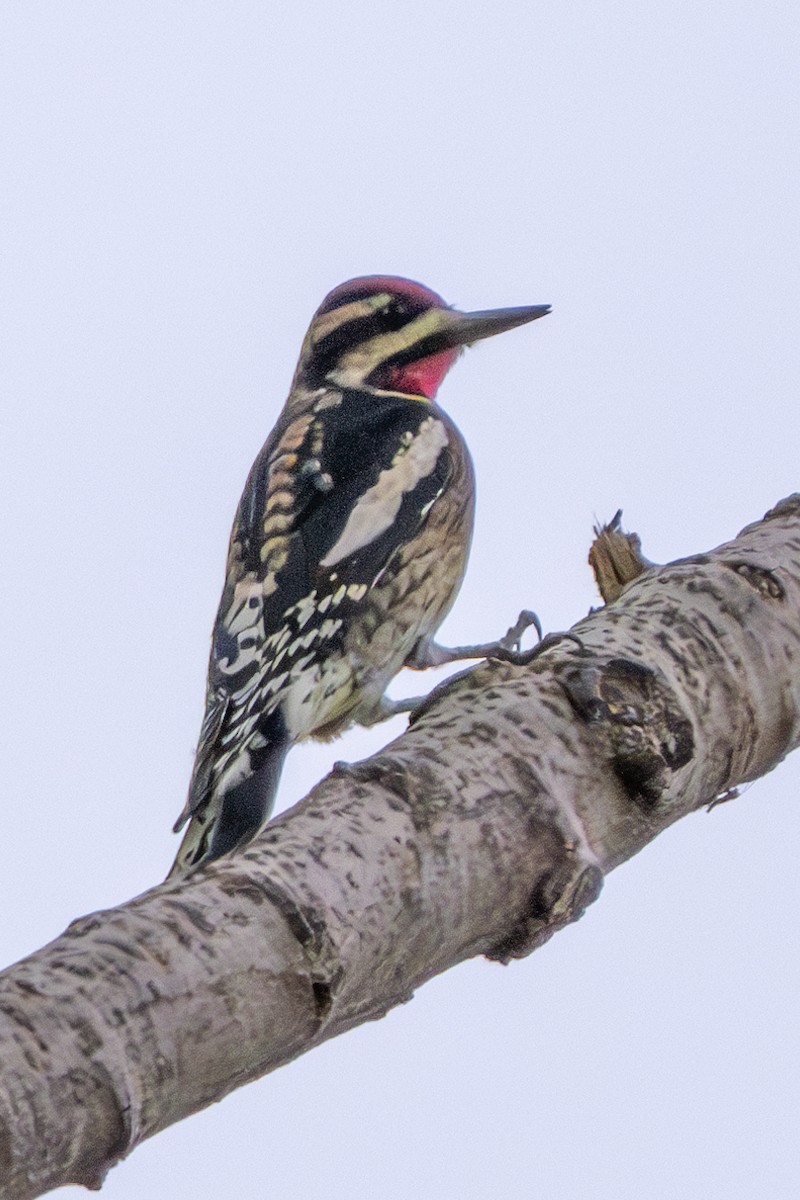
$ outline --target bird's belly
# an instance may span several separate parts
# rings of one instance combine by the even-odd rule
[[[318,736],[317,730],[332,722],[337,725],[341,721],[341,729],[349,723],[349,719],[342,720],[352,710],[356,677],[349,656],[335,653],[303,672],[289,684],[282,698],[280,709],[291,741],[298,741],[310,736]],[[336,728],[327,736],[333,736],[340,728]]]
[[[449,611],[462,582],[468,556],[472,527],[472,503],[446,495],[433,507],[427,523],[416,537],[404,545],[365,591],[346,620],[343,641],[330,655],[320,657],[309,677],[293,682],[284,712],[293,740],[309,737],[322,740],[335,737],[353,723],[373,724],[376,708],[388,685],[412,654],[419,642],[433,635]]]
[[[351,724],[374,724],[376,709],[388,686],[413,653],[419,642],[433,635],[449,610],[460,585],[466,559],[466,545],[463,540],[451,548],[412,555],[393,575],[371,589],[358,621],[354,621],[344,644],[349,672],[341,664],[322,666],[342,682],[335,695],[326,684],[326,701],[310,736],[323,740],[336,736]]]

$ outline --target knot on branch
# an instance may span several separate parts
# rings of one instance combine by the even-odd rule
[[[221,892],[239,899],[246,897],[254,904],[268,903],[280,913],[301,949],[308,968],[307,981],[311,991],[316,1019],[320,1027],[325,1024],[330,1014],[342,980],[342,970],[337,964],[336,950],[330,939],[326,914],[308,903],[300,903],[277,880],[229,869],[220,873],[218,885]]]
[[[384,751],[367,760],[355,763],[336,762],[333,774],[347,777],[357,785],[378,784],[391,799],[390,803],[408,816],[416,833],[427,832],[452,805],[452,795],[431,763],[405,756],[399,752],[391,753]],[[491,726],[486,725],[487,737],[496,735]],[[356,786],[353,796],[363,795]]]
[[[566,845],[564,855],[558,865],[541,877],[531,893],[528,910],[507,936],[484,954],[488,959],[507,964],[511,959],[525,957],[547,941],[560,929],[580,918],[591,903],[598,898],[603,884],[603,873],[598,864],[587,860],[582,853],[575,854],[577,847]]]
[[[660,672],[628,659],[614,658],[601,665],[569,665],[560,674],[559,681],[573,709],[586,723],[602,730],[608,744],[611,766],[631,799],[642,808],[650,810],[658,803],[671,782],[672,774],[691,760],[694,752],[694,737],[691,723],[682,709],[674,692]]]
[[[758,565],[740,560],[727,560],[724,564],[753,588],[763,597],[780,600],[784,600],[786,595],[785,587],[773,570]]]

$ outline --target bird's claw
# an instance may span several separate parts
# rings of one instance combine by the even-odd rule
[[[498,649],[515,653],[521,652],[521,639],[527,629],[533,626],[537,633],[538,641],[541,642],[543,635],[542,626],[537,614],[531,610],[522,610],[516,622],[498,642]]]
[[[522,661],[528,661],[524,656],[531,652],[523,652],[520,648],[521,639],[526,630],[532,626],[536,629],[541,645],[542,629],[540,621],[536,613],[530,610],[523,610],[515,623],[501,639],[493,642],[467,646],[451,647],[441,646],[431,638],[421,640],[404,664],[414,669],[424,669],[470,659],[488,658],[509,661],[516,661],[516,656],[522,655]]]
[[[584,645],[578,636],[570,632],[555,632],[542,637],[541,628],[537,619],[536,626],[541,638],[534,647],[524,651],[512,646],[508,647],[501,643],[498,652],[491,657],[510,663],[517,666],[528,665],[543,653],[564,640],[571,640],[582,650]]]

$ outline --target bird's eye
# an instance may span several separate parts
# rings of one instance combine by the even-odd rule
[[[408,320],[413,315],[408,307],[403,301],[395,300],[390,300],[380,311],[379,316],[384,327],[388,330],[393,331],[402,327]]]

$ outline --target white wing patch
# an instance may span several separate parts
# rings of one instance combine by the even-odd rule
[[[416,434],[395,455],[390,466],[381,472],[376,483],[360,497],[349,516],[341,535],[321,563],[322,567],[331,567],[372,542],[391,527],[396,518],[404,496],[432,471],[442,450],[448,443],[448,435],[443,423],[431,416],[421,423]]]

